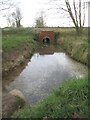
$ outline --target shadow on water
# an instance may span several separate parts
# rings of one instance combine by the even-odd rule
[[[73,77],[83,77],[87,72],[87,67],[75,61],[70,58],[61,50],[61,52],[57,52],[57,50],[52,46],[43,47],[34,54],[31,59],[26,66],[22,71],[17,77],[13,78],[13,81],[8,82],[8,84],[4,84],[4,89],[5,87],[6,91],[10,91],[14,89],[19,89],[23,93],[25,97],[27,102],[33,105],[34,104],[35,104],[47,96],[49,95],[53,88],[54,89],[57,85],[57,87],[64,81]]]

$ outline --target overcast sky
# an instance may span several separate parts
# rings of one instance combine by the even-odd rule
[[[66,14],[64,14],[64,17],[61,13],[60,15],[61,11],[60,10],[58,14],[57,12],[54,8],[53,10],[52,8],[57,6],[55,6],[55,3],[50,3],[49,1],[51,0],[18,0],[16,1],[20,3],[16,5],[21,9],[21,10],[23,18],[21,22],[22,25],[26,27],[34,26],[36,17],[40,16],[41,11],[45,12],[44,13],[43,16],[44,14],[44,19],[47,26],[73,26],[72,19],[71,21],[70,16],[68,19]],[[2,14],[0,14],[0,27],[5,27],[7,26],[7,22],[5,17],[1,17],[4,15]],[[86,19],[85,26],[89,25],[88,24],[88,14],[86,10]],[[58,3],[63,4],[64,4],[64,0],[61,0],[62,1]],[[50,10],[48,10],[48,8],[50,8],[52,9]],[[7,14],[8,14],[8,12],[4,13]]]

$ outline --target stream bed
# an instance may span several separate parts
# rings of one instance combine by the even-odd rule
[[[32,57],[28,63],[22,71],[18,76],[14,78],[14,80],[9,82],[9,83],[4,85],[6,91],[8,91],[8,92],[14,89],[17,89],[21,91],[24,95],[26,99],[27,103],[33,105],[47,97],[51,92],[54,89],[64,82],[64,81],[69,79],[74,78],[84,77],[87,73],[88,70],[86,66],[73,60],[66,55],[65,53],[61,51],[62,52],[54,52],[45,54],[41,54],[38,52],[34,53]]]

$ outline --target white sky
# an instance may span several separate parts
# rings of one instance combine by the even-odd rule
[[[47,2],[51,0],[16,0],[19,2],[18,6],[21,10],[23,18],[21,22],[22,25],[26,27],[29,27],[34,25],[35,23],[35,18],[39,16],[40,16],[41,11],[44,11],[44,19],[47,26],[73,26],[73,24],[70,18],[68,19],[67,20],[66,16],[61,16],[63,15],[57,14],[58,13],[54,10],[46,10],[49,8],[53,8],[54,5],[51,3],[51,4]],[[7,26],[7,22],[5,17],[2,17],[3,15],[4,14],[0,14],[0,27],[5,27]],[[85,26],[88,26],[88,16],[86,11],[86,19]],[[63,1],[59,4],[63,4],[64,0],[61,0]],[[6,12],[5,14],[7,14]]]

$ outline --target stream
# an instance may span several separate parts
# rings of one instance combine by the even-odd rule
[[[41,52],[42,51],[43,51],[43,47],[42,50],[35,52],[28,63],[27,64],[23,69],[17,76],[13,78],[13,80],[8,82],[8,84],[4,84],[4,86],[5,90],[3,92],[7,91],[8,92],[14,89],[18,89],[19,90],[23,93],[25,97],[27,102],[32,105],[33,105],[47,97],[52,91],[55,88],[60,86],[60,84],[66,80],[73,78],[77,77],[75,78],[83,77],[86,75],[88,70],[86,66],[73,60],[67,55],[63,51],[59,52],[53,51],[55,52],[51,52],[49,51],[45,53]]]

